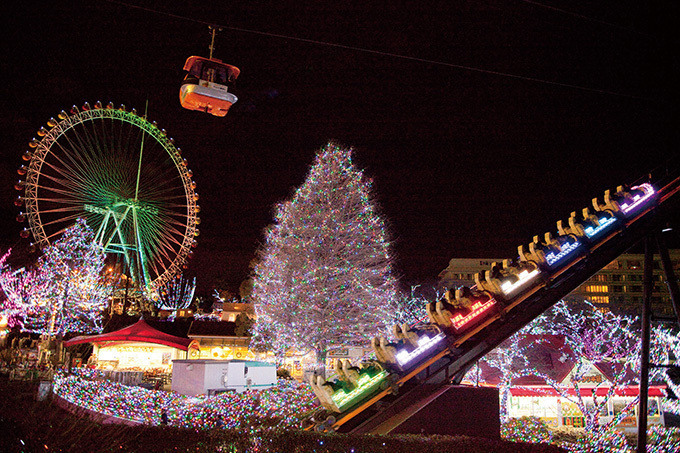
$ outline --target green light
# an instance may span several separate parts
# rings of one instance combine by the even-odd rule
[[[333,400],[337,405],[341,410],[343,406],[347,406],[350,402],[356,400],[358,397],[375,389],[379,384],[387,375],[387,371],[382,371],[371,378],[369,375],[362,376],[358,381],[358,385],[355,389],[348,393],[343,390],[340,390],[334,393],[332,397]]]

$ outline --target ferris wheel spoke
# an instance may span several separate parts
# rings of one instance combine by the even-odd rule
[[[147,290],[176,277],[189,254],[188,245],[193,244],[197,221],[194,184],[179,152],[161,130],[136,114],[119,109],[97,108],[82,111],[72,110],[71,115],[63,115],[42,140],[28,167],[25,188],[26,208],[30,229],[39,245],[44,248],[79,217],[84,217],[97,233],[98,240],[107,246],[107,252],[113,255],[123,255],[130,273],[135,275],[136,283]]]
[[[57,178],[56,176],[45,174],[44,175],[45,182],[51,182],[55,184],[48,186],[43,183],[39,188],[49,192],[62,193],[66,194],[67,193],[73,194],[79,190],[84,189],[83,185],[75,181],[71,180],[67,178]]]
[[[78,149],[79,145],[70,141],[69,137],[65,135],[63,139],[67,140],[70,146],[67,148],[58,142],[56,145],[59,149],[59,154],[55,153],[53,149],[51,154],[56,163],[52,165],[51,161],[44,162],[53,169],[59,168],[60,173],[70,175],[75,178],[81,178],[81,175],[86,173],[85,167],[82,165],[83,159],[79,156]],[[61,158],[62,155],[68,159],[69,163],[67,163],[65,159]]]

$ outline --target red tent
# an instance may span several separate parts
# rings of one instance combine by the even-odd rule
[[[97,335],[79,336],[64,342],[65,347],[85,343],[94,343],[102,345],[109,345],[117,343],[143,342],[164,345],[186,351],[192,340],[188,338],[177,337],[160,331],[150,326],[141,318],[137,323],[113,332]]]

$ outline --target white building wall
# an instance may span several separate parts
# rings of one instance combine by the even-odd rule
[[[181,394],[188,395],[214,394],[225,391],[234,391],[239,393],[249,389],[263,389],[268,388],[276,384],[276,365],[263,362],[249,361],[190,360],[175,360],[173,364],[173,370],[171,390]]]

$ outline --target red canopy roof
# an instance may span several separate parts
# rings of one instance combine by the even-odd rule
[[[116,331],[98,335],[83,336],[79,336],[64,342],[65,347],[85,343],[98,343],[133,342],[141,342],[165,345],[186,351],[192,340],[188,338],[177,337],[169,334],[164,333],[150,326],[141,318],[137,323]]]

